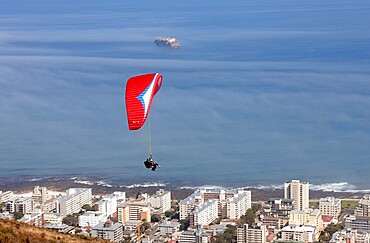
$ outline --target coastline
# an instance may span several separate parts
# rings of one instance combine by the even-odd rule
[[[179,200],[184,199],[195,191],[198,187],[180,187],[175,185],[162,183],[146,183],[141,185],[137,184],[126,186],[117,186],[108,184],[103,181],[95,181],[85,180],[75,177],[70,178],[60,178],[38,179],[22,179],[8,181],[4,178],[0,178],[0,190],[5,191],[10,190],[17,194],[32,192],[35,186],[46,187],[52,191],[64,192],[69,188],[75,187],[92,188],[94,195],[104,195],[109,194],[115,191],[125,191],[128,197],[134,197],[139,193],[143,193],[154,194],[158,189],[170,190],[173,198]],[[284,191],[282,188],[270,187],[259,188],[253,187],[245,187],[242,189],[250,190],[252,194],[252,201],[265,201],[270,198],[284,198]],[[349,198],[357,199],[363,197],[366,193],[361,191],[347,192],[340,191],[316,190],[310,189],[310,199],[319,199],[324,197]],[[198,188],[208,188],[206,186]]]

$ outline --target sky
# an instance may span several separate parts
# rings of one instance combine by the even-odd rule
[[[295,178],[316,183],[332,183],[345,181],[361,188],[370,188],[370,31],[370,4],[366,1],[278,1],[186,1],[182,2],[141,0],[135,1],[19,1],[15,2],[0,1],[0,176],[95,176],[106,179],[172,182],[182,184],[208,184],[233,185],[282,183]],[[147,155],[145,131],[128,131],[124,99],[125,85],[129,76],[157,72],[163,74],[163,84],[154,101],[151,112],[151,123],[154,157],[161,160],[161,168],[154,173],[145,169],[142,163]],[[156,47],[153,41],[156,36],[175,36],[183,45],[178,49]]]

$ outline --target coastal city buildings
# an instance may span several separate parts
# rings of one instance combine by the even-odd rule
[[[91,235],[92,237],[96,237],[108,240],[115,242],[121,242],[123,239],[123,225],[119,223],[114,223],[111,221],[107,221],[98,224],[91,229]]]
[[[284,227],[281,231],[281,239],[286,241],[289,240],[298,241],[306,243],[310,243],[318,241],[319,234],[314,226],[296,225],[289,225]]]
[[[284,193],[287,198],[270,198],[263,202],[255,202],[253,209],[251,191],[245,190],[205,189],[197,190],[183,200],[178,201],[178,210],[173,202],[171,207],[171,192],[160,189],[152,195],[145,193],[139,194],[134,198],[126,197],[125,192],[115,192],[109,195],[99,195],[100,200],[92,204],[92,188],[69,188],[65,194],[48,191],[46,187],[35,187],[31,193],[16,195],[9,191],[0,193],[7,200],[1,204],[0,218],[11,219],[17,218],[21,222],[44,227],[66,233],[75,233],[108,239],[114,242],[121,242],[124,236],[136,242],[138,225],[142,228],[141,242],[174,242],[209,243],[225,232],[232,225],[237,226],[235,234],[238,243],[251,242],[255,243],[274,242],[317,242],[321,233],[327,225],[339,222],[345,225],[344,229],[332,235],[330,242],[344,242],[369,243],[370,221],[369,212],[370,196],[365,194],[352,211],[347,209],[345,214],[339,215],[341,208],[341,200],[331,197],[326,197],[319,200],[315,199],[318,204],[317,208],[304,206],[308,198],[308,183],[294,180],[284,184]],[[81,208],[87,204],[91,206],[94,211],[86,211]],[[49,208],[50,203],[55,205],[53,210]],[[248,209],[252,209],[255,214],[251,215]],[[170,216],[163,214],[167,211],[171,212]],[[296,207],[305,208],[297,211]],[[70,226],[62,223],[67,221]]]
[[[205,203],[210,200],[217,200],[218,207],[218,211],[217,213],[218,217],[227,217],[231,219],[239,218],[246,213],[247,209],[251,208],[251,192],[244,190],[233,190],[211,189],[204,189],[202,190],[198,190],[186,198],[179,202],[180,215],[180,219],[187,219],[196,208],[201,207],[203,208]]]
[[[6,202],[12,199],[14,195],[12,191],[8,191],[4,192],[0,191],[0,203]]]
[[[348,228],[349,229],[344,229],[334,233],[332,237],[329,242],[330,243],[343,243],[341,242],[350,243],[369,243],[370,241],[370,237],[369,233],[365,231],[361,231],[356,229],[352,229]]]
[[[150,223],[152,212],[152,208],[150,203],[145,200],[138,200],[134,199],[123,203],[118,203],[117,210],[117,218],[118,222],[124,224],[129,220],[145,220]]]
[[[313,209],[309,208],[303,211],[293,210],[290,212],[289,221],[289,225],[300,225],[311,226],[316,227],[316,231],[319,232],[323,231],[323,222],[322,215],[319,209]]]
[[[354,211],[354,214],[347,217],[346,217],[344,222],[346,227],[348,228],[366,231],[370,233],[370,220],[369,213],[370,199],[370,195],[364,195],[362,199],[360,199]]]
[[[210,199],[203,203],[192,211],[189,216],[190,226],[197,228],[198,227],[202,227],[208,225],[216,219],[218,218],[218,200],[214,199]]]
[[[18,212],[24,214],[27,212],[32,210],[32,198],[30,197],[17,196],[10,199],[8,200],[5,205],[6,211],[11,212]]]
[[[269,205],[265,207],[265,211],[267,216],[280,217],[289,217],[290,211],[294,210],[293,209],[293,201],[295,200],[289,199],[271,198],[267,200],[267,203]]]
[[[360,199],[360,200],[357,205],[354,212],[355,216],[357,216],[370,217],[370,195],[364,195],[364,197]]]
[[[242,227],[238,227],[237,230],[237,243],[266,243],[267,233],[266,225],[253,225],[249,226],[248,224],[244,224]]]
[[[335,217],[335,218],[339,217],[339,215],[341,211],[341,200],[333,197],[328,197],[324,198],[321,198],[319,202],[319,209],[322,215]]]
[[[179,231],[180,225],[178,222],[173,222],[165,221],[158,226],[159,228],[160,233],[163,235],[169,234],[173,234]]]
[[[88,211],[78,217],[78,225],[81,227],[91,226],[93,227],[102,222],[104,222],[108,219],[107,218],[106,214],[102,212]]]
[[[166,191],[162,189],[161,189],[158,191],[153,195],[148,197],[148,201],[150,202],[152,207],[160,213],[162,213],[162,214],[171,209],[171,193],[170,191]]]
[[[92,200],[92,189],[90,188],[71,188],[66,191],[66,196],[64,196],[60,197],[57,201],[56,212],[62,214],[60,215],[66,216],[70,214],[77,213],[80,211],[82,206],[86,204],[91,204]]]
[[[298,180],[293,180],[289,182],[285,182],[284,187],[284,198],[287,199],[292,199],[293,201],[293,209],[296,210],[303,210],[307,208],[309,208],[309,183],[307,182],[301,182]]]
[[[44,212],[39,209],[35,209],[37,210],[26,212],[24,215],[19,221],[22,222],[27,223],[31,225],[38,226],[42,226],[44,223]]]
[[[100,200],[97,202],[95,202],[93,206],[95,211],[97,211],[101,212],[106,216],[108,217],[113,215],[117,210],[117,207],[118,203],[124,203],[126,200],[126,196],[125,192],[115,192],[110,195],[106,197],[104,197]]]

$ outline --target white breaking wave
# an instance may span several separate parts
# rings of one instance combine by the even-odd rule
[[[204,185],[202,186],[185,186],[179,187],[179,189],[183,189],[198,190],[211,189],[224,190],[229,189],[221,186],[211,185]]]
[[[370,189],[359,189],[354,185],[351,184],[347,182],[339,182],[335,183],[326,183],[315,185],[317,184],[310,184],[310,190],[317,191],[334,192],[338,192],[361,193],[369,193]],[[226,189],[224,190],[231,189],[239,189],[252,188],[262,190],[279,190],[284,189],[284,185],[283,183],[281,184],[259,185],[254,185],[235,188],[229,188],[218,186],[213,185],[193,186],[183,186],[178,188],[181,189],[189,189],[193,190],[210,189]]]
[[[142,184],[123,185],[119,187],[129,188],[128,189],[132,188],[143,187],[163,187],[167,185],[167,183],[159,182],[146,182]]]
[[[30,179],[27,181],[31,182],[40,181],[44,180],[44,178],[32,178],[34,179]]]
[[[112,185],[107,183],[103,181],[99,181],[98,180],[97,185],[107,187],[111,188],[109,187],[114,187]]]
[[[273,185],[261,185],[253,186],[249,186],[249,188],[253,188],[263,190],[272,190],[283,189],[284,187],[284,185],[283,184],[279,185],[281,184],[276,185],[272,184]]]
[[[94,185],[94,183],[90,181],[84,180],[75,180],[74,183],[82,184],[89,185]]]
[[[343,192],[348,192],[352,193],[363,192],[370,192],[370,189],[357,189],[357,187],[347,182],[340,182],[336,183],[326,183],[318,185],[310,185],[310,189],[320,191],[324,191]]]

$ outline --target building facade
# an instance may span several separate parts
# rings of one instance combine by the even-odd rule
[[[208,225],[216,219],[218,218],[218,200],[216,199],[210,199],[192,211],[190,215],[190,226],[198,227],[202,227]]]
[[[78,216],[78,225],[81,227],[89,226],[93,227],[99,224],[99,223],[106,222],[107,218],[106,214],[105,214],[101,212],[89,211],[87,212],[86,212],[82,215]]]
[[[309,208],[309,183],[307,182],[301,182],[298,180],[293,180],[289,182],[285,182],[284,187],[284,198],[287,199],[292,199],[293,201],[293,209],[296,210],[304,210],[308,208]]]
[[[339,215],[341,211],[341,199],[337,199],[333,197],[328,197],[324,198],[321,198],[319,202],[319,210],[320,210],[322,215],[336,217],[336,218],[340,216]]]
[[[289,225],[300,225],[313,226],[317,228],[315,229],[319,232],[323,231],[323,222],[322,215],[319,209],[307,209],[303,211],[293,210],[292,210],[289,217]]]
[[[106,221],[108,222],[103,222],[98,224],[91,229],[91,235],[92,237],[96,237],[108,240],[115,242],[119,242],[123,241],[123,225],[119,223],[114,224],[110,221]]]
[[[355,209],[355,216],[370,217],[370,195],[365,195],[358,203],[358,204]]]
[[[267,231],[266,226],[264,225],[259,226],[255,225],[250,226],[247,224],[245,224],[241,227],[237,228],[237,243],[266,243]]]
[[[315,227],[313,226],[306,226],[291,225],[284,227],[281,231],[281,239],[284,240],[289,240],[300,241],[306,243],[310,243],[318,241],[319,234],[317,232]]]
[[[161,189],[158,191],[153,195],[148,198],[149,201],[154,209],[159,211],[162,214],[171,209],[171,192],[169,191],[165,191],[162,189]]]
[[[143,201],[137,201],[133,200],[128,202],[122,203],[118,203],[117,210],[117,218],[118,222],[124,224],[129,220],[145,220],[148,222],[152,221],[151,220],[152,210],[151,204],[149,202]]]
[[[25,214],[30,211],[32,210],[32,198],[30,197],[26,197],[20,196],[22,197],[14,197],[10,200],[7,201],[5,205],[6,211],[11,212],[19,212],[23,214]]]
[[[91,205],[92,201],[92,189],[90,188],[71,188],[66,191],[66,196],[63,196],[57,200],[57,206],[56,208],[58,213],[62,214],[64,216],[75,213],[78,213],[83,205],[87,204]]]
[[[234,197],[230,197],[226,199],[226,217],[230,219],[238,219],[242,216],[245,215],[248,209],[251,208],[251,192],[249,191],[244,191],[237,193]]]

